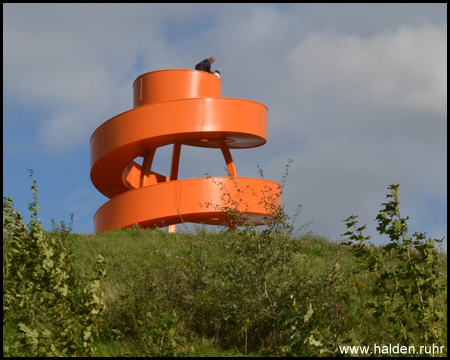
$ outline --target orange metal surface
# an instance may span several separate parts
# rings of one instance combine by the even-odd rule
[[[256,225],[260,225],[272,215],[273,209],[266,201],[269,196],[278,206],[282,200],[278,194],[279,184],[267,180],[239,177],[230,150],[256,147],[265,144],[267,127],[267,108],[262,104],[248,100],[221,97],[221,79],[212,74],[195,70],[161,70],[140,75],[133,84],[134,96],[134,108],[110,119],[96,129],[91,138],[91,179],[95,187],[110,200],[101,207],[94,216],[94,229],[95,233],[133,226],[148,227],[169,226],[169,232],[174,230],[173,224],[188,222],[223,225],[232,223],[227,217],[226,209],[231,208],[239,211]],[[230,176],[178,180],[178,170],[182,145],[221,149]],[[173,143],[172,162],[168,176],[152,171],[153,160],[158,148]],[[142,166],[133,160],[140,156],[144,158]]]

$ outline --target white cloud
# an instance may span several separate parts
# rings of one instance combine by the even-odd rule
[[[365,38],[358,35],[342,36],[330,31],[322,31],[312,34],[304,41],[292,49],[288,56],[289,70],[292,75],[293,86],[300,94],[317,93],[330,93],[351,103],[368,105],[374,107],[407,108],[437,115],[446,115],[447,81],[447,43],[446,28],[439,26],[429,25],[418,28],[402,27],[395,32],[387,31]]]
[[[442,228],[438,219],[433,220],[433,211],[445,211],[446,198],[441,197],[446,193],[446,173],[444,168],[439,174],[439,164],[442,164],[442,158],[438,161],[425,155],[421,158],[416,158],[417,166],[392,153],[389,148],[366,146],[361,143],[344,142],[341,137],[313,139],[299,151],[291,151],[271,157],[269,162],[263,165],[266,178],[279,182],[285,169],[286,159],[292,158],[293,162],[289,171],[284,191],[283,200],[289,215],[293,214],[298,205],[302,205],[302,210],[297,226],[313,221],[308,230],[336,240],[346,229],[343,220],[351,215],[358,215],[361,223],[368,226],[366,233],[372,235],[376,243],[380,244],[380,237],[377,236],[375,218],[381,208],[380,204],[386,200],[385,196],[388,192],[387,187],[392,184],[400,184],[400,198],[402,215],[411,217],[409,222],[411,231],[422,231],[426,228],[432,230],[430,236],[439,237],[446,236],[446,231],[439,233]]]

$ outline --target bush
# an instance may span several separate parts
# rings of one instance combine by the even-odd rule
[[[92,338],[98,327],[101,315],[104,309],[103,296],[100,283],[105,274],[103,257],[99,255],[95,267],[96,273],[83,281],[73,276],[70,261],[70,256],[64,243],[68,230],[62,222],[62,230],[55,229],[50,235],[44,231],[37,213],[39,209],[36,183],[33,179],[32,191],[34,200],[29,207],[31,213],[29,225],[25,225],[19,212],[14,209],[13,202],[9,197],[3,197],[3,356],[89,356],[93,355]]]
[[[350,216],[346,221],[347,228],[354,228],[343,235],[349,236],[349,245],[353,244],[352,251],[362,264],[372,275],[373,280],[371,293],[372,297],[366,306],[373,311],[373,315],[377,318],[388,323],[392,335],[389,341],[400,345],[423,344],[446,345],[446,329],[443,325],[444,315],[441,304],[446,301],[446,284],[440,273],[441,267],[441,260],[436,245],[444,240],[426,238],[426,234],[415,232],[411,238],[408,234],[407,218],[402,218],[400,214],[398,194],[399,185],[390,185],[387,197],[390,201],[383,203],[384,207],[376,217],[378,224],[377,229],[381,235],[387,234],[391,242],[378,249],[366,243],[371,237],[364,237],[362,232],[366,226],[357,227],[356,216]]]

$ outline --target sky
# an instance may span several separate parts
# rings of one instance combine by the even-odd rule
[[[3,4],[3,196],[10,196],[25,219],[29,217],[28,203],[32,201],[30,168],[38,185],[39,213],[44,228],[51,229],[51,220],[69,222],[73,213],[73,233],[93,233],[93,215],[108,199],[96,190],[90,179],[90,136],[103,122],[133,107],[132,82],[143,73],[165,69],[194,69],[195,64],[212,55],[217,59],[212,68],[220,70],[222,83],[221,96],[257,101],[269,107],[267,142],[264,146],[250,149],[231,150],[239,176],[259,177],[258,167],[263,170],[264,178],[281,183],[289,160],[293,159],[284,184],[282,203],[291,217],[300,205],[301,212],[294,224],[299,234],[309,232],[339,241],[346,230],[344,219],[355,214],[374,244],[386,244],[390,239],[377,234],[375,218],[386,199],[389,185],[398,183],[401,215],[407,217],[411,236],[416,230],[436,239],[447,238],[447,4],[20,4]],[[219,151],[184,146],[182,150],[179,178],[224,176],[224,162]],[[153,170],[169,174],[170,148],[164,147],[157,151]]]

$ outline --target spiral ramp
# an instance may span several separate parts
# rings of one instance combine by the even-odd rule
[[[99,233],[138,225],[143,228],[163,227],[185,222],[235,226],[240,224],[239,217],[230,218],[228,209],[241,216],[242,221],[249,220],[255,225],[261,225],[272,218],[281,201],[279,184],[263,179],[239,177],[230,150],[257,147],[266,144],[267,132],[267,106],[254,101],[221,97],[221,79],[212,74],[195,70],[159,70],[140,75],[133,84],[134,98],[134,108],[110,119],[96,129],[91,138],[91,179],[95,187],[110,200],[98,209],[94,217],[94,232]],[[182,146],[190,146],[221,149],[229,176],[188,179],[177,179]],[[157,148],[172,144],[173,148],[170,174],[164,175],[151,170]],[[139,157],[144,158],[141,165],[134,160]]]

